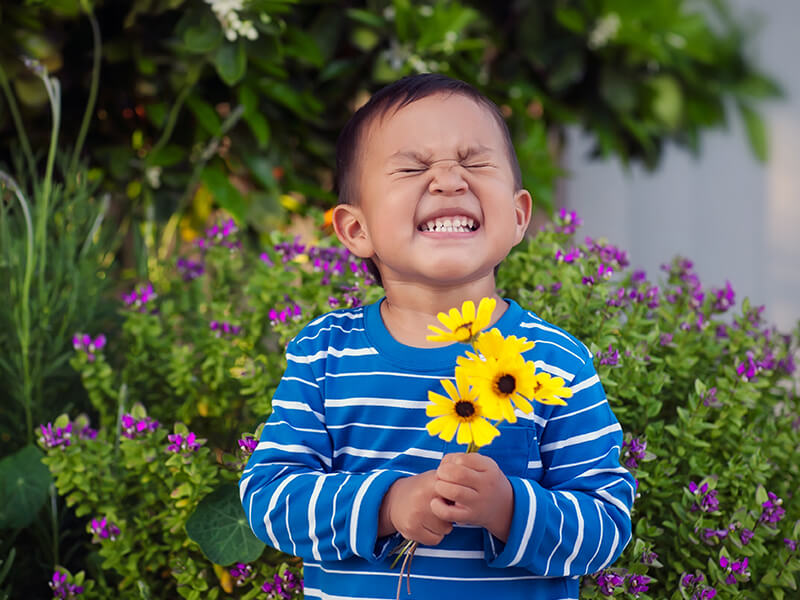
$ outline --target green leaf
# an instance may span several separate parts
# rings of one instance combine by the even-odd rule
[[[768,500],[768,495],[766,490],[763,485],[759,484],[756,490],[756,502],[761,505]]]
[[[188,107],[193,113],[202,127],[215,136],[220,136],[222,132],[222,127],[220,118],[212,106],[208,103],[195,96],[190,96],[186,102]]]
[[[379,16],[369,11],[354,8],[346,9],[347,16],[356,21],[366,25],[379,28],[384,25],[384,20]]]
[[[231,484],[224,484],[212,492],[201,501],[186,523],[186,531],[189,537],[199,545],[205,556],[215,564],[227,565],[237,562],[249,563],[255,561],[263,552],[265,545],[252,533],[241,504],[237,487]]]
[[[203,182],[211,192],[217,204],[231,214],[238,223],[243,223],[246,212],[246,207],[244,199],[239,191],[230,181],[224,172],[218,168],[214,167],[207,167],[202,173],[201,177]]]
[[[167,167],[175,165],[185,158],[186,154],[186,150],[180,146],[175,144],[171,144],[160,148],[155,151],[147,155],[146,162],[148,166],[158,166]]]
[[[751,149],[757,159],[761,162],[765,162],[768,157],[768,136],[766,126],[763,120],[758,113],[749,106],[743,103],[739,103],[738,107],[745,126],[746,132]]]
[[[176,26],[176,33],[182,40],[184,45],[190,52],[199,53],[206,53],[216,48],[223,39],[223,32],[218,20],[208,7],[201,9],[187,11]]]
[[[235,85],[245,75],[247,64],[247,57],[243,40],[239,40],[234,43],[226,43],[220,46],[213,55],[211,59],[221,79],[229,86]]]
[[[47,499],[48,489],[52,482],[52,477],[48,468],[41,462],[44,455],[40,449],[33,445],[28,445],[11,455],[4,457],[0,462],[0,529],[12,528],[21,529],[31,524],[35,519],[38,512]]]

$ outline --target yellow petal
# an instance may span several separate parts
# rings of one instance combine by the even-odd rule
[[[475,444],[481,447],[489,444],[500,433],[498,429],[484,419],[478,419],[472,423],[472,433]]]
[[[462,423],[458,429],[457,438],[457,444],[466,444],[470,443],[473,439],[471,428],[470,429],[469,424]]]
[[[455,417],[443,417],[443,426],[441,434],[438,436],[442,439],[448,442],[452,440],[457,428],[459,424],[459,420]]]
[[[430,436],[436,436],[440,434],[444,427],[444,424],[446,420],[443,416],[430,421],[426,424],[426,428]]]
[[[461,311],[462,319],[465,322],[474,323],[476,318],[476,310],[474,302],[470,300],[466,300],[468,301],[463,302]]]
[[[496,300],[493,298],[483,298],[479,303],[475,320],[474,332],[480,331],[488,327],[491,320],[491,317],[496,306]]]
[[[523,413],[528,414],[533,413],[533,407],[527,399],[518,393],[513,400],[516,407],[520,409]]]
[[[452,400],[454,402],[458,401],[460,397],[455,385],[448,379],[443,379],[439,381]]]

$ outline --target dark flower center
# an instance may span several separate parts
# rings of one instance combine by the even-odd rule
[[[512,375],[508,374],[503,374],[497,381],[496,386],[500,393],[507,395],[512,393],[515,389],[516,384],[515,379]]]
[[[461,329],[465,329],[468,333],[471,332],[471,328],[473,324],[473,322],[465,322],[459,325],[458,325],[454,331],[458,331]]]
[[[468,418],[474,415],[475,411],[475,405],[471,402],[462,400],[455,403],[455,411],[458,416],[464,418]]]

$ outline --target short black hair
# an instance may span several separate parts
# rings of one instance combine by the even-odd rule
[[[381,117],[393,109],[397,110],[416,101],[436,94],[459,95],[466,97],[487,109],[496,121],[503,136],[516,190],[522,189],[521,172],[508,127],[501,112],[495,103],[471,85],[463,81],[439,74],[426,73],[404,77],[380,89],[361,107],[357,110],[345,125],[338,138],[336,146],[336,166],[335,189],[340,203],[354,205],[358,203],[358,192],[356,182],[356,166],[360,145],[367,128],[374,119]],[[368,260],[369,271],[379,284],[382,284],[379,273],[372,260]]]

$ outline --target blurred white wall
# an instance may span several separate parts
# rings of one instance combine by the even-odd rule
[[[769,163],[761,165],[753,157],[737,114],[731,113],[729,130],[704,133],[699,159],[675,147],[668,148],[657,171],[651,173],[637,166],[626,171],[617,160],[596,161],[589,158],[590,141],[577,130],[571,131],[564,164],[572,176],[564,182],[562,196],[564,205],[578,212],[585,222],[578,236],[604,237],[628,251],[632,266],[645,269],[653,281],[660,275],[659,266],[679,254],[692,260],[705,287],[722,286],[728,279],[737,293],[737,302],[748,296],[753,303],[766,305],[766,317],[783,331],[792,330],[800,318],[800,34],[800,0],[732,0],[738,15],[758,14],[765,20],[749,52],[762,69],[780,81],[786,98],[760,105],[770,133]]]

